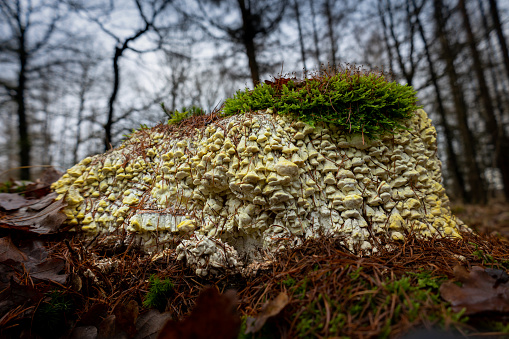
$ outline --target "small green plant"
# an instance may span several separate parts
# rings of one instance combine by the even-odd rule
[[[14,184],[10,181],[7,181],[0,184],[0,193],[11,193],[11,189],[13,185]]]
[[[493,323],[493,327],[496,331],[501,332],[507,334],[509,334],[509,323],[506,323],[499,321]]]
[[[0,183],[0,193],[22,193],[26,191],[26,183],[23,182],[21,185],[17,185],[17,184],[9,180],[2,183]]]
[[[283,280],[282,283],[284,285],[288,288],[292,287],[294,286],[296,282],[295,279],[294,279],[288,275],[287,278],[288,279]]]
[[[330,298],[328,295],[320,293],[317,298],[312,301],[300,315],[296,327],[297,333],[300,338],[315,338],[314,334],[319,332],[324,329],[324,321],[327,311],[325,306],[326,302],[330,308],[331,313],[335,316],[330,320],[328,330],[329,335],[336,335],[340,333],[347,320],[348,316],[344,313],[341,312],[341,307],[338,302]]]
[[[143,302],[143,306],[147,308],[155,308],[162,312],[163,312],[166,307],[168,299],[173,292],[174,285],[169,278],[163,280],[159,279],[156,275],[151,275],[149,279],[149,290]]]
[[[358,268],[354,271],[350,273],[349,272],[349,277],[354,281],[358,279],[360,277],[360,273],[363,268],[361,267]]]
[[[426,288],[430,288],[434,290],[438,290],[442,282],[447,279],[445,276],[432,276],[430,271],[424,271],[423,269],[423,271],[419,273],[411,272],[407,273],[411,276],[413,276],[418,279],[417,280],[417,286],[419,289]]]
[[[386,133],[394,133],[398,130],[403,129],[402,121],[411,118],[415,110],[419,108],[416,104],[417,100],[415,91],[409,86],[388,81],[382,72],[367,72],[357,68],[346,68],[321,73],[316,76],[299,81],[287,78],[277,78],[275,81],[257,85],[253,90],[238,91],[232,98],[226,100],[223,109],[223,114],[227,116],[265,109],[271,109],[275,112],[282,115],[288,115],[312,125],[319,123],[330,123],[339,127],[347,133],[361,133],[365,136],[373,138]]]
[[[458,312],[454,312],[451,307],[448,307],[446,310],[446,316],[451,320],[454,322],[460,323],[464,323],[468,322],[469,318],[469,317],[464,315],[465,311],[466,313],[466,308],[464,308],[460,311]]]
[[[495,264],[499,262],[493,258],[493,256],[487,253],[483,253],[485,252],[481,249],[479,247],[477,244],[470,242],[470,244],[475,246],[475,251],[472,252],[473,255],[483,262],[483,264]]]
[[[33,324],[34,329],[43,337],[57,337],[64,333],[68,326],[69,317],[73,315],[73,310],[74,304],[71,298],[63,292],[59,291],[52,291],[46,295],[46,297],[39,305],[34,313]]]
[[[169,117],[168,124],[172,125],[177,124],[186,119],[193,116],[200,116],[206,114],[205,110],[197,106],[193,105],[190,107],[184,107],[180,110],[171,111],[165,107],[164,103],[161,103],[161,107],[164,113]]]
[[[306,278],[298,282],[294,279],[288,275],[286,279],[281,282],[284,285],[288,288],[293,292],[295,296],[302,300],[305,296],[306,295],[308,279]]]

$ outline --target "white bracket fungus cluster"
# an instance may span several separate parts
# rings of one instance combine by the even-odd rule
[[[282,247],[325,234],[342,236],[347,247],[368,252],[376,250],[372,245],[372,238],[383,235],[401,241],[410,231],[421,237],[459,237],[461,222],[450,213],[449,201],[441,184],[441,164],[436,155],[436,131],[423,109],[405,123],[408,130],[384,136],[379,140],[367,140],[361,135],[349,135],[333,126],[312,127],[302,122],[264,112],[234,116],[218,120],[189,134],[163,125],[137,132],[120,147],[105,154],[85,159],[70,169],[52,188],[69,204],[65,210],[69,223],[90,234],[136,234],[148,251],[163,250],[177,239],[182,240],[176,251],[179,259],[185,260],[196,269],[196,274],[205,275],[223,268],[238,269],[253,261],[262,259],[262,253],[274,253]]]

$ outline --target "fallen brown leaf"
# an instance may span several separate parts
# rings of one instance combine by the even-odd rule
[[[58,196],[55,192],[37,200],[25,200],[25,204],[23,208],[19,209],[17,212],[7,215],[0,219],[0,227],[10,229],[20,230],[32,233],[41,234],[47,234],[57,232],[62,224],[68,217],[60,211],[67,205],[62,199],[57,201],[53,200]]]
[[[93,305],[82,315],[80,320],[80,324],[86,326],[93,326],[98,327],[102,320],[106,317],[108,310],[109,306],[105,303],[100,302]]]
[[[68,276],[65,272],[65,261],[61,259],[57,258],[49,258],[42,262],[38,263],[29,262],[29,263],[25,265],[26,269],[32,278],[48,281],[53,281],[62,284],[66,282]]]
[[[139,313],[139,308],[137,302],[132,300],[127,303],[117,305],[113,311],[113,313],[102,320],[98,327],[97,336],[98,339],[105,338],[122,338],[133,339],[137,332],[135,324]]]
[[[132,300],[125,304],[120,304],[116,306],[113,313],[115,314],[117,327],[127,334],[128,338],[133,338],[136,334],[136,328],[135,324],[139,314],[139,307],[136,301]]]
[[[503,282],[497,278],[497,275],[493,276],[493,271],[487,272],[482,267],[474,266],[469,273],[463,266],[457,266],[453,268],[456,280],[462,283],[462,286],[457,286],[454,282],[450,281],[443,283],[440,287],[440,293],[443,299],[451,303],[453,311],[458,312],[465,308],[465,314],[473,314],[483,312],[495,311],[500,312],[509,312],[509,285],[507,281]]]
[[[4,321],[6,321],[6,315],[10,312],[16,309],[16,307],[24,305],[29,302],[32,304],[37,304],[44,296],[44,295],[31,286],[22,285],[11,279],[7,287],[3,289],[0,293],[0,317]]]
[[[259,315],[256,318],[248,317],[246,321],[246,329],[245,334],[254,333],[258,332],[264,325],[268,319],[275,316],[279,314],[289,302],[289,298],[287,292],[281,292],[276,298],[272,300],[267,302],[262,308]]]
[[[9,211],[18,209],[22,207],[27,203],[27,199],[26,199],[20,195],[15,193],[0,193],[0,208],[1,208],[6,211]]]
[[[116,319],[115,315],[111,314],[111,315],[107,316],[100,324],[97,331],[97,339],[103,339],[114,338],[117,336],[116,329]]]
[[[158,337],[160,339],[185,339],[189,338],[198,339],[232,339],[237,338],[240,326],[240,319],[236,312],[237,300],[235,291],[231,290],[221,295],[215,287],[206,287],[200,294],[197,299],[195,307],[189,316],[181,322],[169,320],[162,329]]]
[[[155,339],[160,331],[168,320],[172,318],[169,312],[161,313],[158,310],[152,309],[147,312],[141,315],[140,316],[136,324],[137,333],[134,339]]]
[[[12,242],[11,238],[9,236],[7,237],[0,238],[0,263],[8,263],[9,260],[13,262],[23,262],[28,259],[26,255],[15,246]]]
[[[48,253],[40,241],[34,240],[29,240],[22,246],[18,248],[12,241],[10,237],[0,238],[0,289],[5,288],[11,278],[16,276],[17,273],[22,274],[26,272],[34,279],[57,282],[63,284],[66,280],[68,275],[64,273],[65,264],[64,260],[57,258],[48,258]]]
[[[34,183],[27,185],[25,193],[25,197],[30,198],[40,198],[50,193],[51,193],[50,185],[61,177],[63,173],[59,171],[52,167],[50,167],[44,171],[41,175]]]

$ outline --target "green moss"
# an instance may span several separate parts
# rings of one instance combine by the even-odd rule
[[[319,123],[331,123],[341,128],[348,133],[361,133],[366,136],[373,138],[386,133],[394,133],[398,130],[405,129],[401,122],[412,117],[413,112],[418,108],[416,94],[412,87],[388,81],[383,73],[366,72],[356,68],[349,68],[329,74],[323,74],[300,81],[284,78],[274,79],[276,81],[258,85],[252,90],[238,91],[234,97],[226,100],[223,109],[223,114],[227,116],[265,109],[271,109],[281,115],[288,115],[312,125]]]
[[[347,280],[341,282],[341,290],[339,294],[332,294],[320,293],[315,297],[310,299],[300,314],[295,326],[296,336],[302,338],[313,338],[318,333],[322,335],[338,336],[348,334],[352,328],[376,315],[385,314],[385,318],[378,334],[380,338],[390,337],[392,325],[400,323],[403,319],[416,324],[426,319],[432,324],[436,324],[443,327],[447,320],[451,323],[463,323],[469,319],[464,316],[464,311],[456,313],[440,298],[439,289],[442,282],[447,280],[447,276],[437,276],[432,271],[422,270],[410,272],[396,279],[387,277],[385,281],[380,283],[366,278],[366,269],[362,267],[357,268],[346,265],[343,271]],[[283,283],[287,286],[295,298],[299,284],[297,279],[288,277]],[[328,323],[328,328],[323,327]]]
[[[21,193],[22,196],[25,191],[26,191],[26,183],[23,182],[21,185],[18,185],[13,182],[9,181],[4,181],[6,182],[0,183],[0,193]]]
[[[169,116],[168,124],[172,125],[177,124],[186,119],[195,116],[200,116],[206,114],[205,110],[199,107],[194,105],[190,107],[184,107],[180,110],[171,111],[167,109],[163,103],[161,103],[161,107],[164,113]]]
[[[155,308],[162,312],[165,310],[168,299],[173,292],[173,284],[169,278],[162,280],[155,275],[151,275],[149,279],[149,291],[146,296],[143,302],[143,306],[147,308]]]

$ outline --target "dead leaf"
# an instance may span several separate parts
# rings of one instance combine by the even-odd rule
[[[44,171],[41,175],[34,183],[27,185],[25,193],[25,197],[30,198],[40,198],[50,193],[51,193],[50,185],[61,177],[63,173],[59,171],[52,167],[50,167]]]
[[[7,211],[16,210],[26,205],[27,199],[26,199],[18,194],[14,193],[0,193],[0,206],[3,210]]]
[[[114,314],[107,316],[100,324],[98,328],[97,335],[97,339],[103,339],[114,338],[116,335],[116,318]]]
[[[215,287],[206,287],[200,294],[197,299],[195,307],[189,316],[182,321],[169,320],[162,329],[158,337],[160,339],[181,339],[185,338],[204,339],[234,339],[238,336],[240,325],[240,319],[236,312],[237,300],[235,291],[231,290],[221,295]]]
[[[272,300],[267,302],[262,308],[259,315],[256,318],[248,317],[246,321],[246,329],[245,334],[254,333],[258,332],[264,325],[268,319],[275,316],[279,314],[289,302],[289,298],[287,292],[281,292],[276,298]]]
[[[18,306],[23,305],[28,302],[32,304],[36,304],[45,296],[35,289],[33,287],[19,284],[12,278],[9,283],[7,288],[3,289],[0,293],[0,319],[8,312],[15,309]]]
[[[492,276],[481,267],[474,266],[469,273],[463,266],[457,266],[453,268],[456,280],[462,282],[463,286],[459,286],[450,281],[443,283],[440,287],[440,293],[443,299],[451,303],[453,311],[458,312],[465,308],[465,314],[472,314],[491,311],[502,312],[509,312],[509,285],[507,281],[501,283],[500,279]]]
[[[92,326],[79,326],[74,328],[70,335],[70,339],[96,339],[98,336],[98,331],[96,327]]]
[[[139,314],[139,307],[136,301],[132,300],[125,304],[120,304],[116,306],[113,312],[116,318],[116,327],[126,333],[128,338],[134,338],[136,332],[136,328],[135,324]]]
[[[9,236],[7,237],[0,238],[0,263],[5,263],[9,260],[15,262],[23,262],[28,259],[26,255],[15,246],[12,242],[11,238]]]
[[[66,282],[68,275],[64,273],[65,264],[64,260],[57,258],[48,258],[48,254],[40,241],[29,240],[22,246],[18,248],[9,237],[0,238],[0,288],[4,288],[10,279],[18,273],[28,272],[30,276],[34,279],[49,281],[54,281],[62,284]]]
[[[104,303],[96,303],[89,308],[88,311],[81,316],[80,323],[85,326],[93,326],[98,327],[103,319],[106,317],[108,310],[109,306]]]
[[[48,281],[53,281],[62,284],[66,282],[68,276],[65,272],[65,261],[61,259],[57,258],[50,258],[42,262],[38,263],[29,262],[29,263],[25,265],[26,269],[32,278]]]
[[[131,339],[135,337],[137,329],[135,325],[139,312],[139,308],[137,302],[132,300],[124,304],[118,304],[111,315],[107,316],[99,325],[97,339],[105,338],[122,338]]]
[[[48,195],[41,199],[37,200],[33,200],[15,213],[3,217],[0,221],[0,227],[11,229],[20,230],[32,233],[41,234],[47,234],[57,232],[62,224],[68,217],[60,211],[67,205],[62,199],[57,201],[53,200],[57,197],[56,193]]]
[[[171,315],[169,312],[161,313],[157,310],[151,308],[149,311],[141,315],[138,319],[136,325],[137,333],[134,339],[155,339],[160,331],[168,320],[171,319]]]
[[[45,196],[39,199],[37,199],[27,200],[27,209],[31,211],[39,211],[45,208],[54,202],[56,197],[58,197],[57,193],[53,193]]]
[[[486,267],[485,272],[493,278],[496,279],[497,283],[505,283],[509,281],[509,276],[505,271],[500,269],[487,268]]]

